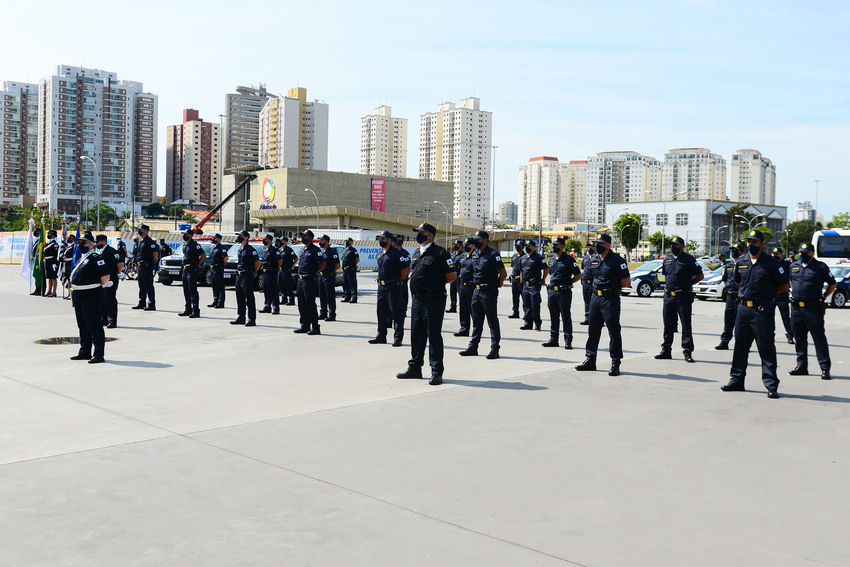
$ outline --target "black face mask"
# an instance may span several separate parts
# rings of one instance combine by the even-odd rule
[[[521,246],[515,246],[515,248],[518,253],[522,253],[523,251],[523,247]]]
[[[242,243],[244,241],[244,237],[240,235],[236,237],[236,242],[238,243]]]
[[[189,242],[187,241],[191,240],[191,236],[185,235],[184,234],[183,239],[184,241]]]
[[[597,253],[601,255],[605,254],[607,247],[605,246],[597,246],[596,251],[597,249]]]
[[[454,248],[455,251],[459,251],[461,247],[457,245],[455,245]]]
[[[416,239],[417,243],[422,244],[426,242],[427,238],[425,234],[421,232],[417,234]]]
[[[476,240],[474,244],[478,249],[483,248],[485,244],[483,240]]]
[[[379,241],[379,243],[380,247],[385,249],[389,247],[389,243],[390,244],[388,240],[381,240],[383,241]]]
[[[307,237],[303,237],[302,236],[301,241],[304,245],[308,245],[311,243],[311,239]]]
[[[555,245],[554,247],[553,245],[553,250],[555,253],[559,253],[563,251],[563,248],[557,245]]]
[[[589,248],[588,250],[588,254],[592,255],[596,253],[596,252],[595,248]]]
[[[468,253],[472,252],[473,249],[471,245],[468,245],[464,247],[464,250]]]
[[[740,252],[736,250],[737,251],[733,251],[731,254],[732,259],[736,259],[740,257]]]
[[[219,240],[214,240],[212,241],[215,246],[216,246],[221,243],[220,242]]]
[[[271,241],[268,241],[264,240],[263,243],[265,247],[267,247],[271,246]]]
[[[680,246],[673,245],[672,247],[671,245],[671,251],[674,255],[678,255],[681,253],[682,249]]]
[[[532,247],[528,246],[526,247],[525,248],[525,252],[529,254],[533,253],[534,251]]]

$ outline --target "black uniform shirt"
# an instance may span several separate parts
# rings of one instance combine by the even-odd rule
[[[485,246],[478,250],[474,250],[472,254],[473,272],[473,283],[478,285],[485,284],[491,287],[497,286],[499,278],[499,271],[505,268],[499,253],[489,246]]]
[[[401,270],[407,265],[403,265],[403,257],[400,251],[390,246],[379,255],[377,259],[378,271],[378,280],[393,282],[400,280]]]
[[[277,249],[273,246],[270,246],[266,248],[265,247],[261,263],[263,270],[267,272],[277,272],[278,269],[277,264],[279,257]]]
[[[154,259],[153,254],[159,252],[159,247],[155,241],[148,236],[147,236],[139,242],[139,249],[137,255],[137,260],[147,266],[152,266],[154,263]]]
[[[200,262],[201,255],[204,253],[202,246],[196,241],[191,239],[183,244],[183,266],[187,265],[193,268],[197,268]]]
[[[341,259],[341,264],[342,268],[355,268],[357,264],[357,260],[359,256],[358,250],[353,246],[350,246],[343,251]]]
[[[445,276],[453,270],[452,260],[448,252],[437,244],[432,242],[426,249],[424,253],[421,252],[421,246],[415,250],[411,258],[412,268],[410,279],[410,289],[413,294],[438,295],[445,292]]]
[[[511,265],[512,269],[511,274],[512,277],[520,276],[522,272],[522,260],[525,256],[525,253],[520,253],[515,251],[511,257]]]
[[[255,262],[259,259],[259,255],[254,247],[247,243],[244,247],[240,247],[237,257],[237,270],[241,272],[253,273],[254,271]]]
[[[460,271],[460,263],[462,259],[466,256],[466,252],[462,248],[457,251],[452,251],[451,256],[453,270],[459,273]]]
[[[787,258],[780,260],[778,258],[771,256],[780,266],[783,269],[784,273],[790,277],[790,266],[791,262]],[[781,295],[783,295],[787,298],[789,292],[785,292]]]
[[[662,263],[662,272],[665,276],[665,289],[668,291],[687,291],[692,289],[693,285],[692,277],[702,273],[701,268],[693,256],[683,251],[677,256],[671,253],[667,254]]]
[[[573,278],[581,272],[575,259],[571,255],[564,252],[559,256],[552,256],[549,267],[550,281],[550,285],[555,285],[559,287],[564,286],[571,286]]]
[[[411,257],[409,252],[403,248],[397,249],[401,255],[401,261],[402,269],[410,267],[411,263]],[[409,274],[403,281],[405,283],[409,281]]]
[[[614,289],[619,290],[621,287],[621,280],[630,278],[628,267],[626,261],[619,255],[610,250],[604,259],[596,253],[590,261],[588,268],[592,274],[592,285],[595,290],[610,290]]]
[[[218,269],[224,269],[224,260],[227,251],[222,243],[220,243],[212,247],[210,254],[210,264],[213,268]]]
[[[731,258],[724,263],[722,276],[721,279],[726,285],[725,289],[727,293],[734,294],[738,294],[738,285],[734,278],[735,265],[736,261]]]
[[[106,261],[99,255],[97,251],[94,251],[84,257],[77,265],[72,272],[70,278],[71,285],[80,285],[101,284],[100,278],[105,275],[109,275],[109,268]]]
[[[543,269],[547,267],[547,266],[541,255],[537,252],[533,252],[533,253],[525,255],[522,260],[522,276],[524,281],[535,280],[539,283],[542,277]]]
[[[58,261],[58,246],[54,240],[50,240],[45,243],[43,250],[43,258],[45,262],[52,262],[54,263]]]
[[[582,277],[581,281],[583,286],[588,287],[592,287],[593,279],[593,270],[598,264],[593,265],[592,261],[596,254],[587,253],[583,258],[581,263]]]
[[[100,256],[105,260],[109,269],[110,278],[114,283],[118,283],[118,273],[117,264],[124,262],[120,254],[113,248],[107,244],[103,249],[97,251]]]
[[[339,263],[339,257],[334,247],[330,246],[326,249],[321,249],[321,258],[320,262],[325,261],[325,267],[321,273],[326,276],[335,274],[335,266]]]
[[[308,274],[317,274],[319,264],[324,261],[319,247],[312,243],[309,244],[305,246],[299,257],[298,264],[298,273],[303,275]]]
[[[460,268],[459,278],[462,284],[463,283],[469,284],[473,282],[474,270],[474,260],[472,252],[468,253],[464,252],[463,256],[459,258]]]
[[[734,279],[739,285],[739,296],[743,299],[767,302],[776,298],[778,288],[788,283],[788,275],[778,262],[766,254],[762,253],[754,265],[751,260],[749,255],[742,255],[736,262]]]
[[[819,301],[823,296],[823,287],[825,283],[828,286],[837,283],[826,264],[820,261],[813,259],[806,266],[798,260],[790,264],[790,276],[792,296],[794,301]]]
[[[285,245],[279,252],[279,255],[282,261],[281,269],[285,271],[289,271],[295,263],[297,259],[297,257],[293,249],[289,245]]]

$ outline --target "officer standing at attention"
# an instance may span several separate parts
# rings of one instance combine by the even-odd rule
[[[685,362],[694,363],[692,355],[694,348],[692,328],[693,285],[705,278],[702,270],[694,257],[684,251],[685,241],[680,237],[675,237],[671,242],[671,253],[664,258],[662,265],[662,273],[665,277],[665,289],[662,312],[663,322],[663,337],[662,350],[654,359],[672,359],[671,352],[674,334],[677,327],[677,318],[682,324],[682,345]]]
[[[501,255],[488,245],[489,241],[489,233],[480,229],[474,236],[474,245],[477,249],[472,252],[472,260],[474,289],[471,302],[472,328],[472,335],[467,349],[458,353],[462,356],[477,356],[479,344],[482,336],[485,316],[490,330],[491,347],[486,359],[498,359],[500,347],[500,328],[497,311],[498,293],[507,275]]]
[[[450,283],[449,290],[450,308],[446,310],[446,313],[457,313],[458,284],[457,277]],[[455,272],[458,273],[460,269],[458,263],[459,259],[464,255],[462,241],[458,240],[453,244],[453,251],[451,254],[452,266]]]
[[[443,383],[443,342],[441,334],[446,298],[446,284],[456,280],[457,274],[453,268],[452,258],[447,251],[435,243],[436,228],[428,223],[423,223],[413,231],[417,232],[416,239],[420,246],[413,254],[410,281],[410,292],[413,297],[411,309],[411,357],[406,371],[396,375],[400,379],[421,378],[426,343],[429,347],[429,360],[431,368],[431,385],[438,385]]]
[[[579,325],[588,325],[589,309],[593,290],[592,283],[592,273],[586,271],[590,265],[591,260],[596,254],[596,250],[594,245],[590,244],[585,255],[583,256],[581,264],[582,276],[582,291],[584,306],[584,319]]]
[[[377,307],[377,318],[378,328],[376,338],[367,341],[371,344],[385,344],[387,340],[387,329],[392,326],[394,333],[393,346],[402,346],[404,331],[404,317],[402,291],[402,280],[410,273],[410,264],[392,243],[394,238],[391,232],[385,230],[377,238],[382,251],[377,259],[378,272]]]
[[[253,246],[248,245],[250,234],[247,230],[243,230],[236,236],[236,241],[239,248],[237,254],[237,275],[235,287],[237,306],[237,319],[229,323],[233,325],[244,325],[248,327],[256,326],[256,308],[254,292],[255,279],[260,271],[261,264],[259,255]]]
[[[522,268],[523,290],[522,295],[524,315],[523,319],[525,323],[519,330],[528,330],[535,328],[539,331],[542,325],[540,310],[542,300],[540,293],[541,288],[548,274],[548,267],[541,255],[537,251],[537,240],[529,239],[525,241],[525,255],[522,260]]]
[[[795,344],[794,337],[792,333],[792,326],[790,318],[790,310],[789,303],[790,299],[788,291],[783,294],[778,294],[776,300],[778,312],[779,311],[785,332],[786,339],[789,344]],[[778,262],[783,269],[785,274],[790,274],[790,261],[784,258],[784,254],[781,248],[774,248],[772,252],[772,257]]]
[[[177,316],[187,316],[190,318],[199,318],[200,314],[199,310],[198,273],[201,265],[206,257],[206,255],[199,243],[193,239],[194,233],[191,229],[187,229],[182,236],[184,243],[182,249],[183,254],[182,267],[182,285],[184,297],[184,311]]]
[[[159,259],[159,247],[153,239],[149,237],[150,230],[148,225],[142,224],[138,230],[140,238],[137,250],[137,274],[139,290],[139,303],[131,309],[151,311],[156,311],[155,293],[154,286],[154,273],[156,265]]]
[[[76,248],[75,243],[75,235],[69,234],[66,241],[66,246],[62,255],[63,266],[62,271],[62,278],[63,286],[67,288],[67,282],[69,282],[70,275],[73,268],[74,254]],[[64,291],[63,294],[64,299],[70,299],[70,292],[68,297],[64,297]]]
[[[295,305],[295,293],[292,283],[292,274],[293,268],[298,258],[294,251],[289,245],[289,240],[285,235],[281,239],[281,246],[279,249],[279,256],[282,260],[281,267],[281,271],[279,275],[279,288],[282,296],[281,303],[290,306]]]
[[[103,290],[113,285],[109,275],[109,268],[106,261],[97,253],[91,232],[87,232],[77,240],[84,254],[72,272],[70,278],[71,293],[77,325],[80,335],[80,348],[78,354],[72,357],[71,360],[87,360],[92,364],[104,362],[104,353],[105,337],[102,323],[101,314],[104,297]]]
[[[210,257],[210,266],[211,284],[213,296],[213,302],[207,306],[218,309],[224,308],[225,304],[224,273],[224,268],[228,260],[227,251],[225,247],[222,243],[222,235],[217,233],[213,236]]]
[[[522,260],[524,256],[524,240],[520,238],[515,240],[515,251],[511,257],[511,276],[510,276],[512,296],[512,313],[507,318],[515,319],[519,318],[519,310],[523,287],[522,278]]]
[[[778,398],[778,386],[776,349],[774,340],[776,296],[789,291],[788,276],[783,267],[764,252],[764,236],[760,230],[752,230],[746,235],[748,254],[740,256],[736,262],[734,277],[739,286],[739,306],[736,318],[735,331],[735,342],[729,383],[720,388],[724,391],[743,391],[749,351],[755,339],[762,363],[762,380],[768,391],[768,398]]]
[[[44,263],[44,280],[46,284],[46,290],[45,297],[56,297],[56,292],[59,262],[59,246],[56,241],[57,233],[54,229],[47,230],[47,238],[44,245],[42,255]]]
[[[278,285],[279,281],[279,272],[282,261],[279,256],[277,250],[273,245],[274,238],[272,234],[266,234],[263,239],[264,250],[261,260],[262,282],[264,297],[264,306],[260,313],[270,313],[275,315],[280,313],[279,309],[280,305],[280,297]]]
[[[320,239],[320,245],[325,266],[320,272],[319,281],[319,290],[321,310],[320,309],[319,318],[331,322],[336,320],[335,278],[336,276],[336,271],[340,266],[340,260],[335,248],[330,248],[330,237],[324,234]]]
[[[301,241],[304,245],[297,264],[298,276],[297,287],[298,307],[300,318],[300,327],[292,332],[297,333],[305,333],[309,335],[321,335],[318,320],[318,312],[316,307],[317,279],[318,273],[325,268],[325,262],[320,249],[313,242],[314,234],[308,229],[300,234]]]
[[[353,238],[348,238],[345,242],[345,249],[340,260],[343,271],[343,290],[344,296],[341,302],[357,303],[357,266],[360,261],[359,252],[353,245]]]
[[[106,263],[109,270],[111,286],[104,288],[104,299],[101,314],[102,323],[108,328],[117,328],[118,305],[116,295],[119,279],[124,279],[123,268],[124,264],[120,254],[115,249],[108,245],[107,235],[99,234],[96,238],[95,246],[98,254]]]
[[[736,261],[741,253],[740,249],[735,246],[730,246],[730,252],[731,258],[724,263],[723,267],[722,280],[725,284],[725,294],[724,329],[720,337],[720,343],[714,348],[717,350],[728,350],[728,345],[731,340],[733,335],[738,303],[738,288],[737,284],[734,280],[734,270]]]
[[[574,257],[570,254],[565,253],[565,239],[559,236],[553,244],[554,255],[551,260],[549,268],[550,280],[548,286],[548,306],[550,317],[550,338],[548,342],[541,344],[545,347],[559,347],[559,338],[558,340],[560,321],[563,320],[565,349],[572,350],[573,328],[571,314],[572,292],[572,285],[581,279],[581,272]]]
[[[410,269],[401,280],[402,310],[402,324],[403,324],[409,305],[409,290],[408,286]],[[411,263],[411,257],[409,252],[404,247],[404,238],[400,235],[396,235],[395,238],[390,240],[391,246],[395,247],[403,257],[405,266],[409,268]]]
[[[808,375],[807,351],[808,347],[807,334],[811,334],[821,372],[821,378],[825,380],[831,379],[830,371],[831,365],[827,340],[825,336],[824,323],[825,300],[835,289],[837,284],[827,265],[813,258],[814,245],[806,242],[799,245],[800,258],[790,265],[790,277],[792,292],[791,315],[792,328],[796,346],[797,364],[793,370],[789,371],[789,375]],[[825,284],[827,286],[826,291],[822,292]]]
[[[594,241],[597,253],[591,260],[585,273],[592,275],[592,292],[589,314],[588,338],[586,344],[586,360],[575,368],[579,371],[587,371],[596,370],[597,351],[603,325],[608,328],[610,340],[609,351],[612,363],[609,372],[609,376],[618,376],[620,372],[620,363],[623,356],[620,318],[621,308],[620,289],[630,287],[631,281],[626,260],[611,250],[611,235],[603,234]]]
[[[459,314],[460,330],[453,335],[457,337],[466,337],[470,335],[471,306],[474,289],[474,278],[473,269],[474,263],[473,254],[475,242],[474,238],[467,238],[463,243],[463,253],[455,262],[460,266],[458,271],[459,305]]]

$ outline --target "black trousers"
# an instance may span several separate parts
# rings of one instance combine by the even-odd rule
[[[512,315],[518,315],[519,313],[520,303],[522,296],[523,283],[522,282],[521,277],[517,277],[511,276],[512,305]]]
[[[72,290],[71,295],[80,337],[80,348],[78,354],[86,357],[95,356],[104,356],[105,335],[101,317],[104,299],[104,288],[100,287],[87,290]]]
[[[335,316],[336,312],[335,285],[335,272],[327,275],[320,275],[318,278],[320,302],[321,309],[320,314],[328,316]]]
[[[154,266],[149,266],[146,265],[137,267],[137,274],[139,290],[139,305],[155,306],[154,273]]]
[[[573,336],[573,328],[571,314],[572,292],[572,288],[560,289],[556,291],[550,287],[548,291],[548,302],[547,304],[550,316],[550,338],[557,340],[560,329],[560,321],[563,320],[563,328],[564,338],[567,343],[571,343]]]
[[[402,296],[402,320],[406,317],[409,304],[409,294],[408,281],[404,280],[401,284]]]
[[[810,305],[807,301],[805,307],[791,306],[791,319],[797,357],[797,367],[808,368],[807,352],[808,348],[807,334],[811,334],[819,366],[824,371],[830,371],[831,367],[828,344],[825,334],[823,313],[819,302],[815,300]]]
[[[279,311],[280,301],[280,297],[278,285],[278,273],[276,269],[275,271],[265,271],[262,275],[264,299],[264,308],[271,308],[275,311]]]
[[[212,284],[213,302],[214,306],[221,307],[225,307],[225,295],[224,272],[223,268],[212,268],[210,272]]]
[[[401,282],[387,285],[378,285],[377,294],[377,319],[378,323],[377,338],[386,339],[388,328],[392,327],[394,331],[393,337],[395,341],[402,341],[404,336],[404,326],[405,312],[403,304],[402,287]]]
[[[790,318],[790,299],[789,294],[787,291],[786,293],[780,294],[776,296],[776,303],[777,309],[780,315],[787,339],[792,340],[793,338],[792,326]]]
[[[343,271],[343,286],[344,296],[346,300],[356,299],[357,295],[357,290],[356,267],[352,267]]]
[[[724,318],[724,329],[720,337],[722,343],[729,343],[733,337],[734,333],[735,322],[738,306],[738,298],[737,293],[727,293],[725,301]]]
[[[777,376],[777,357],[774,339],[775,327],[775,309],[773,305],[764,306],[762,310],[758,308],[739,305],[736,318],[735,331],[735,341],[730,378],[730,384],[743,386],[746,374],[749,351],[755,340],[762,363],[762,380],[765,387],[769,390],[775,390],[779,384],[779,380]]]
[[[495,288],[486,290],[475,289],[474,286],[465,286],[473,289],[471,302],[472,330],[469,347],[477,347],[482,337],[485,317],[489,326],[491,342],[491,349],[498,349],[500,345],[500,326],[497,313],[498,289]]]
[[[282,298],[281,302],[293,302],[295,299],[295,292],[292,283],[292,271],[289,269],[282,269],[278,276],[279,288]]]
[[[671,351],[674,335],[680,320],[682,325],[682,336],[681,343],[684,353],[693,353],[694,345],[692,329],[692,314],[693,296],[686,292],[680,295],[673,296],[665,293],[662,310],[663,324],[663,337],[662,350]]]
[[[103,288],[104,292],[103,306],[101,311],[102,315],[101,317],[104,324],[114,323],[117,324],[118,307],[117,296],[118,281],[114,281],[112,286],[108,288]]]
[[[298,278],[296,294],[298,299],[298,307],[300,318],[300,324],[302,328],[318,328],[318,312],[316,306],[317,285],[316,276],[302,279]]]
[[[603,326],[607,327],[610,339],[609,346],[609,353],[612,360],[621,360],[623,356],[620,318],[621,302],[619,293],[608,296],[601,296],[593,294],[591,298],[588,320],[588,335],[585,354],[587,358],[596,358],[599,343]]]
[[[533,324],[538,326],[542,324],[540,311],[542,300],[540,292],[541,284],[534,284],[532,285],[524,285],[522,295],[524,316],[523,319],[527,325]]]
[[[593,292],[592,286],[588,285],[582,284],[582,293],[584,305],[584,320],[588,322],[591,299]]]
[[[421,368],[424,364],[424,357],[426,345],[428,346],[430,364],[432,375],[442,376],[444,369],[443,361],[444,351],[443,340],[441,334],[446,302],[446,296],[430,297],[419,297],[413,295],[411,306],[411,358],[408,363],[409,368]]]
[[[459,307],[458,305],[460,327],[459,332],[470,332],[471,309],[473,293],[475,290],[474,285],[461,283],[459,286],[459,299],[458,297]]]
[[[184,298],[184,307],[186,312],[199,312],[198,273],[196,268],[184,268],[182,275],[182,283]]]
[[[459,284],[458,278],[457,278],[449,284],[449,288],[450,306],[451,309],[457,309],[458,288]]]
[[[254,276],[250,273],[244,273],[237,276],[235,287],[237,306],[237,313],[238,319],[244,319],[247,321],[256,321],[256,307],[254,291]]]

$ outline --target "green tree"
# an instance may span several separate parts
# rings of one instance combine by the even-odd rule
[[[657,231],[647,237],[647,240],[652,247],[654,247],[659,254],[669,247],[672,240],[672,237],[669,235],[664,235],[661,231]]]
[[[850,212],[843,212],[834,216],[833,220],[828,223],[827,226],[829,228],[850,228]]]
[[[630,251],[635,249],[640,239],[641,225],[641,219],[639,215],[632,213],[623,213],[614,223],[614,228],[619,238],[622,245],[626,250],[628,255]]]
[[[164,209],[163,205],[159,202],[154,202],[147,206],[146,216],[152,216],[150,217],[161,216],[164,214]]]
[[[584,247],[583,243],[579,240],[575,239],[567,239],[565,243],[565,249],[568,253],[572,250],[574,250],[578,256],[582,253]]]
[[[811,242],[814,232],[822,229],[821,223],[816,223],[810,220],[802,220],[793,222],[787,225],[783,235],[782,246],[791,251],[796,251],[801,242]]]
[[[85,219],[87,217],[90,223],[96,224],[98,216],[98,208],[100,211],[100,218],[101,226],[96,228],[100,229],[104,226],[114,221],[118,218],[115,209],[103,203],[99,203],[84,211],[82,217]]]
[[[700,244],[694,240],[690,240],[686,243],[685,247],[687,253],[692,253],[700,248]]]

